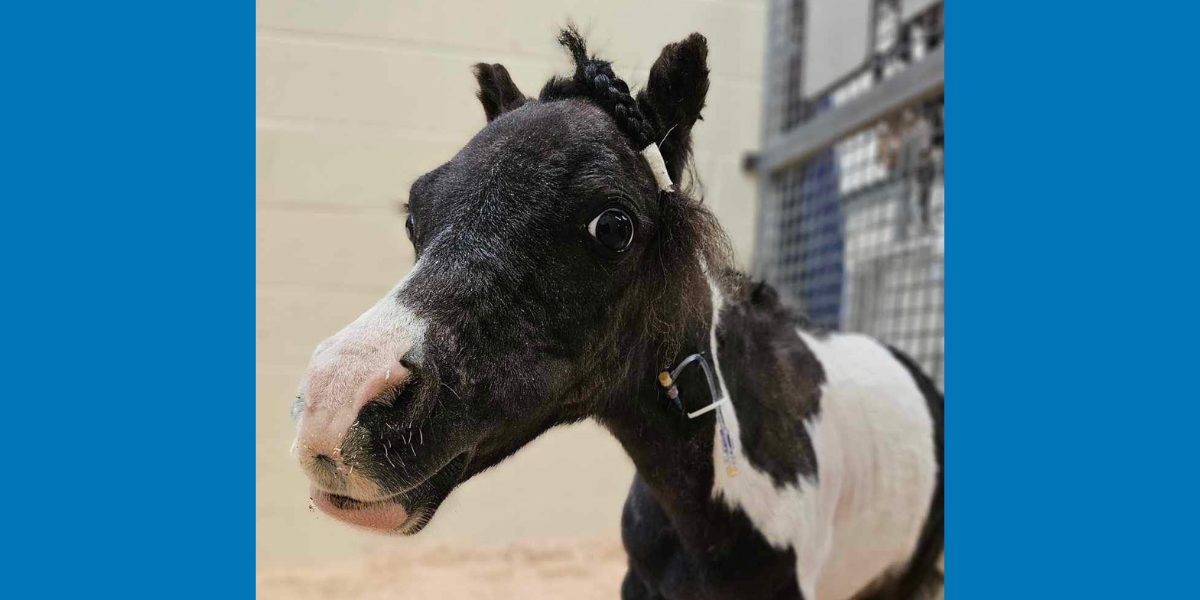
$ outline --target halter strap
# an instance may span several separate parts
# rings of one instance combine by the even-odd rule
[[[690,420],[716,409],[722,405],[728,403],[728,399],[723,397],[720,389],[714,382],[711,368],[703,354],[697,353],[687,357],[671,371],[662,371],[658,378],[659,383],[667,392],[668,397],[672,400],[678,410],[685,413]],[[712,402],[706,406],[693,412],[685,412],[676,383],[676,379],[681,371],[690,364],[697,361],[702,368],[708,385]]]
[[[738,473],[736,452],[733,439],[722,410],[723,406],[729,405],[729,399],[723,396],[720,386],[714,382],[712,369],[703,353],[697,353],[687,357],[673,370],[659,372],[658,382],[665,390],[678,411],[684,413],[690,419],[715,411],[720,441],[725,464],[727,477],[737,477]],[[686,412],[676,384],[676,379],[681,371],[692,362],[698,362],[702,368],[709,387],[712,403],[694,412]]]

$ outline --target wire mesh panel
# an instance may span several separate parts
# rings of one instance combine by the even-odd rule
[[[809,109],[803,93],[805,82],[805,48],[808,12],[806,0],[774,0],[771,17],[768,23],[767,41],[769,45],[768,54],[773,57],[771,66],[766,73],[766,88],[771,91],[767,98],[768,106],[764,114],[766,118],[766,128],[771,131],[788,130],[804,122],[809,116]]]
[[[944,95],[939,88],[918,95],[917,99],[845,128],[823,146],[764,175],[755,269],[793,298],[813,321],[828,328],[864,332],[899,348],[914,358],[942,387],[944,383]],[[803,110],[793,108],[793,94],[779,89],[768,89],[769,95],[789,102],[767,104],[767,109],[781,112],[766,119],[767,138],[792,139],[784,135],[827,112],[874,93],[878,86],[921,60],[942,43],[942,5],[938,2],[903,20],[901,0],[876,0],[872,13],[874,28],[869,61],[822,92],[802,100]],[[791,70],[791,56],[773,57],[769,65]],[[776,2],[772,11],[794,11],[798,1]],[[789,77],[774,77],[770,85],[790,85]]]

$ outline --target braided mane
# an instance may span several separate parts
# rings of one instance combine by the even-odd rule
[[[572,78],[552,77],[542,89],[539,98],[545,101],[579,97],[588,99],[611,115],[619,128],[628,138],[635,149],[640,150],[658,139],[658,132],[654,121],[645,114],[627,84],[614,73],[610,61],[588,56],[586,43],[574,26],[568,26],[561,31],[557,41],[569,51],[576,65],[576,70]]]

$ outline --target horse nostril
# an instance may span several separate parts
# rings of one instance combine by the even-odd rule
[[[314,463],[320,467],[332,473],[337,473],[337,465],[335,461],[325,454],[319,454],[314,456]]]
[[[412,360],[412,351],[406,353],[403,357],[399,359],[399,363],[403,368],[407,369],[410,373],[414,372],[418,369],[418,365]]]

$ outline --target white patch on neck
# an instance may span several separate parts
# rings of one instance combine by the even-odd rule
[[[782,551],[794,547],[797,557],[797,571],[800,588],[805,598],[815,599],[817,579],[832,545],[832,507],[836,506],[836,493],[829,494],[830,485],[818,487],[816,482],[799,476],[799,483],[777,488],[770,475],[754,467],[743,452],[739,423],[733,403],[721,372],[716,333],[724,297],[716,283],[709,277],[713,311],[710,338],[715,373],[723,396],[732,401],[720,409],[724,411],[726,423],[733,441],[738,467],[736,476],[731,477],[722,466],[724,462],[719,431],[715,431],[713,456],[714,466],[713,498],[721,500],[732,508],[740,508],[771,545]],[[821,429],[809,423],[807,427],[815,448],[820,446]]]
[[[710,338],[715,373],[723,395],[732,402],[722,408],[734,444],[738,470],[733,478],[725,471],[718,430],[714,434],[714,498],[743,511],[771,545],[779,550],[795,549],[799,588],[808,600],[850,597],[884,571],[907,560],[913,552],[937,483],[931,418],[923,396],[907,370],[882,345],[862,335],[833,334],[821,340],[796,330],[826,371],[819,416],[805,423],[816,455],[818,479],[801,477],[778,489],[770,475],[754,467],[743,452],[738,416],[721,372],[716,332],[724,295],[710,276],[713,310]]]

